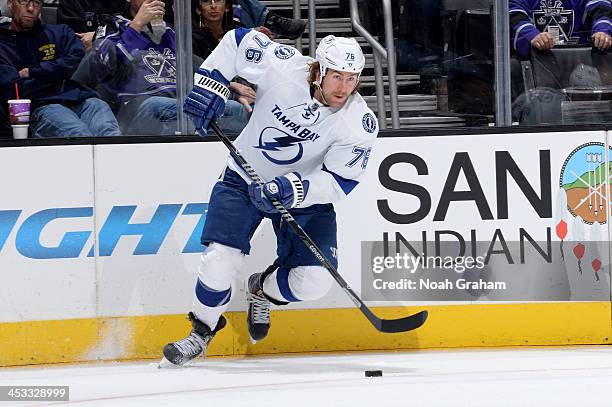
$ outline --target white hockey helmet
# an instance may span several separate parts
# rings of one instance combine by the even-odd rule
[[[320,65],[320,82],[326,74],[328,69],[344,72],[356,73],[360,76],[365,64],[365,58],[361,48],[354,38],[338,37],[332,35],[328,35],[321,40],[316,50],[315,56]]]

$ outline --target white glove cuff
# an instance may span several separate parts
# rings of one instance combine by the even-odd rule
[[[291,208],[297,207],[303,202],[305,197],[304,188],[301,180],[296,174],[292,172],[285,175],[285,177],[290,183],[292,187],[294,199]]]
[[[194,76],[194,85],[200,88],[204,89],[217,95],[227,102],[230,95],[230,90],[223,84],[209,77],[196,73]]]

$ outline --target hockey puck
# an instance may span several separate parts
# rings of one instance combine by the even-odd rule
[[[383,373],[382,370],[366,370],[365,373],[365,377],[382,377]]]

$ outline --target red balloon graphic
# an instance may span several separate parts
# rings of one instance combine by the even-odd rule
[[[598,272],[600,270],[602,263],[599,259],[596,258],[592,263],[592,266],[595,272]]]
[[[564,261],[563,241],[567,235],[568,230],[567,225],[567,223],[563,220],[562,220],[557,224],[556,229],[556,233],[558,237],[561,241],[560,245],[561,259]]]
[[[557,224],[556,229],[556,233],[559,239],[564,240],[567,235],[568,230],[567,225],[567,223],[563,220],[562,220]]]
[[[574,247],[573,252],[578,261],[578,270],[581,275],[582,273],[581,258],[584,256],[585,252],[585,245],[581,243],[579,243]]]
[[[597,257],[596,259],[592,261],[592,266],[594,270],[596,279],[596,281],[600,281],[600,279],[598,273],[602,265],[602,263]]]
[[[585,252],[585,245],[581,243],[580,243],[576,245],[573,250],[575,257],[579,260],[584,256]]]

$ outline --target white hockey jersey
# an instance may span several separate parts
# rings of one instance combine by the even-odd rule
[[[294,48],[276,43],[257,31],[239,29],[228,32],[206,61],[202,64],[202,68],[209,70],[218,69],[228,81],[238,75],[257,85],[257,98],[252,116],[244,129],[234,143],[236,147],[257,173],[266,181],[295,171],[309,182],[309,190],[300,208],[314,204],[332,203],[342,199],[356,187],[367,165],[373,143],[378,133],[378,124],[375,116],[358,93],[351,95],[341,109],[328,108],[312,97],[308,77],[308,63],[314,59],[302,55]],[[249,183],[249,178],[230,156],[229,167],[237,172]]]

